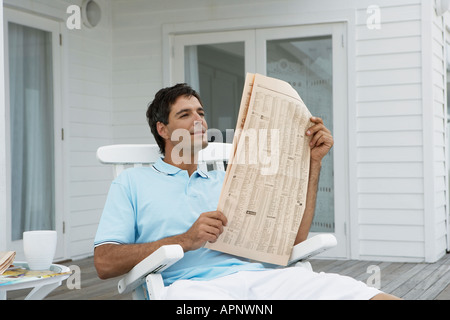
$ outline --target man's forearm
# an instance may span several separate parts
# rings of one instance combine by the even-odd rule
[[[183,246],[184,239],[182,234],[177,236],[169,237],[155,242],[139,244],[106,244],[96,247],[94,253],[94,261],[98,276],[102,279],[106,279],[120,276],[127,273],[136,265],[148,256],[164,245],[179,244],[185,249]]]
[[[310,168],[308,186],[306,200],[306,204],[303,216],[295,242],[295,245],[307,239],[314,216],[315,209],[316,205],[317,193],[319,181],[321,166],[321,162],[311,161]]]

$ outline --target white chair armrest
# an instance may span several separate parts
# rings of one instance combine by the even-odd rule
[[[293,249],[289,260],[288,265],[290,265],[299,261],[305,260],[309,258],[325,251],[337,245],[337,240],[335,236],[331,234],[318,234],[296,245]]]
[[[148,274],[155,273],[160,273],[181,259],[184,255],[183,248],[179,245],[167,245],[160,248],[139,263],[120,280],[118,284],[118,289],[119,293],[128,293],[144,283]]]

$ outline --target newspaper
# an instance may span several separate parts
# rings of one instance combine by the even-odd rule
[[[10,266],[13,263],[16,253],[15,251],[10,251],[6,252],[0,252],[0,275],[4,273]]]
[[[304,134],[312,124],[310,120],[311,114],[296,91],[286,82],[256,74],[247,74],[238,119],[232,154],[228,166],[217,210],[223,212],[228,220],[228,224],[216,242],[206,244],[207,248],[263,262],[285,266],[288,262],[305,208],[310,159],[309,137]]]

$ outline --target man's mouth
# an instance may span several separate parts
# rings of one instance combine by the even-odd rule
[[[203,132],[198,132],[200,133],[191,133],[191,136],[195,138],[196,137],[202,138],[202,140],[205,135]]]

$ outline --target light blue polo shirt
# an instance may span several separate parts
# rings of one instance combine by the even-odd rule
[[[181,234],[187,231],[202,213],[216,210],[224,178],[225,172],[221,171],[204,172],[199,169],[193,173],[190,178],[186,171],[166,163],[160,158],[153,166],[127,169],[114,180],[111,186],[95,238],[95,246],[110,242],[121,244],[130,244],[152,242],[168,237]],[[197,250],[186,252],[182,259],[162,273],[165,285],[169,285],[178,279],[207,280],[241,271],[260,270],[264,268],[262,264],[249,262],[244,259],[209,249],[203,248]]]

